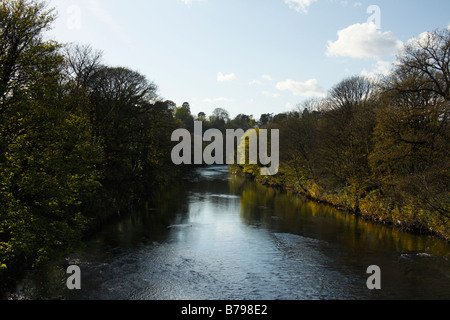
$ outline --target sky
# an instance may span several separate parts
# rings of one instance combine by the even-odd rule
[[[450,0],[398,0],[392,1],[360,0],[116,0],[48,0],[49,6],[56,8],[57,20],[46,36],[59,42],[89,45],[102,52],[105,65],[127,67],[144,75],[158,86],[158,95],[165,100],[172,100],[179,106],[189,101],[193,115],[204,112],[210,116],[215,108],[226,108],[232,118],[241,113],[253,115],[255,119],[266,113],[276,114],[292,110],[305,101],[325,97],[330,89],[344,79],[356,75],[373,77],[389,72],[398,54],[409,41],[423,33],[439,29],[450,28]]]

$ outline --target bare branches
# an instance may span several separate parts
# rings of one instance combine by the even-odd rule
[[[431,33],[428,32],[421,35],[406,46],[404,52],[399,58],[399,64],[395,71],[396,76],[401,78],[412,77],[419,77],[422,83],[421,90],[431,92],[437,94],[447,101],[450,99],[450,30],[446,29],[444,30],[437,30]],[[407,91],[412,89],[407,86],[403,87],[398,86],[398,90]]]
[[[70,45],[64,48],[65,58],[66,56],[67,74],[68,78],[76,83],[77,87],[87,87],[90,81],[97,71],[99,71],[101,67],[101,61],[103,54],[101,51],[97,51],[93,49],[90,45],[86,46],[82,46],[77,44],[78,45]]]

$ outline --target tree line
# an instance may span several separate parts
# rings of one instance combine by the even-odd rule
[[[6,279],[22,271],[22,267],[43,262],[58,254],[68,252],[80,244],[85,234],[118,212],[127,210],[139,200],[150,196],[152,191],[165,186],[179,176],[181,169],[172,164],[170,154],[172,144],[170,134],[180,123],[173,118],[174,109],[170,101],[165,101],[157,94],[157,86],[140,73],[123,67],[112,67],[102,63],[102,54],[89,46],[65,45],[45,39],[45,34],[56,18],[54,11],[41,2],[30,0],[3,0],[0,5],[0,283],[5,283]]]
[[[449,221],[450,217],[449,172],[450,49],[450,29],[425,33],[409,43],[400,54],[390,74],[377,80],[362,76],[355,76],[345,79],[333,87],[326,98],[304,102],[296,111],[274,115],[263,127],[280,130],[280,152],[281,162],[280,173],[274,177],[260,177],[254,166],[247,165],[236,168],[264,183],[284,187],[314,199],[353,211],[369,219],[397,225],[402,229],[434,234],[446,239],[450,237]]]
[[[3,0],[0,6],[0,282],[20,271],[20,267],[43,262],[57,254],[69,252],[80,244],[86,232],[110,218],[112,214],[125,211],[141,199],[149,198],[152,192],[169,184],[182,174],[184,168],[171,163],[171,152],[175,142],[171,141],[171,134],[176,129],[185,128],[193,132],[195,121],[202,121],[204,131],[213,128],[221,130],[263,128],[280,130],[280,172],[275,176],[260,176],[257,165],[235,165],[232,170],[243,172],[263,183],[289,189],[311,198],[351,210],[371,219],[395,224],[405,229],[434,233],[444,238],[449,239],[449,154],[450,30],[438,30],[420,37],[406,46],[390,75],[380,80],[357,76],[344,79],[329,91],[328,98],[306,101],[296,111],[278,114],[265,114],[256,120],[253,115],[240,114],[232,119],[225,109],[217,108],[210,117],[203,112],[193,116],[188,102],[180,106],[158,95],[157,85],[138,72],[126,68],[104,65],[101,53],[89,46],[65,45],[45,39],[45,33],[52,25],[56,17],[53,10],[35,0]]]
[[[260,176],[260,165],[235,165],[232,170],[244,173],[265,184],[283,187],[311,198],[354,212],[372,220],[395,225],[404,230],[434,234],[445,239],[450,239],[449,151],[450,43],[450,29],[424,33],[408,43],[400,53],[389,75],[377,78],[358,75],[344,79],[331,89],[326,98],[309,100],[299,105],[296,111],[277,114],[263,114],[258,121],[253,115],[239,114],[233,120],[225,109],[217,107],[209,117],[202,111],[196,116],[191,114],[189,102],[180,107],[174,106],[174,118],[193,133],[194,121],[202,121],[204,131],[213,128],[221,130],[225,137],[226,129],[278,129],[280,133],[280,172],[275,176]]]
[[[205,112],[201,112],[196,116],[191,113],[190,105],[189,102],[184,102],[182,106],[178,107],[172,102],[174,109],[174,116],[182,126],[191,132],[194,132],[194,121],[202,121],[203,132],[212,129],[217,129],[224,133],[225,133],[227,129],[242,129],[245,131],[262,125],[266,125],[273,115],[268,114],[266,115],[262,115],[260,120],[255,120],[254,115],[238,114],[235,118],[231,119],[228,111],[223,108],[215,108],[209,117]]]

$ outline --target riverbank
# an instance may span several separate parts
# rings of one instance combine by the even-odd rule
[[[123,194],[120,199],[108,197],[99,190],[97,196],[97,200],[90,203],[85,203],[82,210],[83,214],[89,221],[85,226],[81,232],[80,237],[59,250],[54,252],[44,260],[37,262],[37,256],[22,255],[17,257],[15,261],[9,261],[8,268],[0,271],[0,300],[5,292],[14,288],[18,281],[29,271],[49,261],[61,259],[64,255],[83,248],[88,241],[100,233],[108,226],[128,218],[134,212],[138,211],[152,203],[158,195],[165,192],[165,189],[169,187],[184,175],[192,171],[192,168],[185,166],[176,168],[170,178],[162,185],[154,189],[138,194],[133,193]]]
[[[7,296],[13,299],[46,300],[58,299],[79,301],[84,300],[269,300],[430,299],[447,299],[449,294],[449,248],[447,243],[431,237],[413,235],[380,225],[372,224],[326,205],[304,200],[291,193],[268,187],[236,175],[230,175],[227,167],[213,166],[197,170],[155,197],[155,201],[143,210],[138,209],[131,215],[112,223],[87,242],[85,247],[68,255],[61,261],[53,261],[30,272],[21,280],[18,287]],[[370,264],[382,267],[383,289],[375,292],[366,288],[367,268]],[[82,290],[66,290],[67,262],[79,265],[82,276]],[[169,228],[174,225],[193,226]]]
[[[329,193],[314,182],[306,183],[300,186],[298,182],[285,176],[282,171],[276,176],[263,176],[256,174],[257,170],[245,170],[240,166],[233,165],[230,169],[233,174],[237,174],[245,177],[263,185],[283,190],[304,198],[311,201],[331,206],[337,209],[351,213],[367,221],[374,223],[386,225],[401,231],[419,235],[427,235],[435,237],[445,241],[450,241],[450,226],[448,222],[441,221],[437,216],[435,219],[430,219],[430,214],[422,209],[414,207],[414,205],[400,207],[388,202],[388,199],[383,199],[380,190],[374,190],[362,196],[353,194],[347,190],[339,190],[341,192]]]

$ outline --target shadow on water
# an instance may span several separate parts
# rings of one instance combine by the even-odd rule
[[[434,238],[403,233],[392,228],[374,224],[327,206],[304,200],[289,193],[269,188],[230,174],[227,167],[206,167],[198,170],[156,197],[141,210],[106,227],[86,244],[86,248],[29,273],[10,295],[10,299],[54,299],[187,300],[300,300],[323,299],[450,299],[450,254],[448,243]],[[66,267],[73,264],[78,265],[82,272],[82,290],[69,291],[66,286]],[[378,265],[382,271],[382,290],[367,290],[367,267],[371,265]]]

